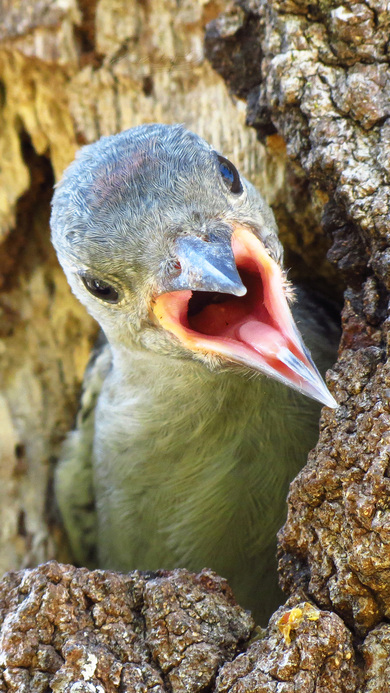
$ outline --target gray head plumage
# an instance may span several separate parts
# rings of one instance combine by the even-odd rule
[[[207,224],[236,218],[238,209],[241,217],[246,214],[253,221],[253,214],[257,212],[259,226],[277,236],[277,231],[272,213],[256,190],[246,180],[247,196],[235,198],[229,194],[220,178],[215,151],[206,141],[179,125],[173,126],[154,124],[140,126],[111,137],[104,137],[95,143],[82,148],[57,187],[53,200],[53,211],[51,220],[53,242],[61,258],[74,252],[77,259],[92,260],[96,250],[96,261],[100,263],[102,246],[112,248],[112,261],[117,262],[115,251],[117,238],[131,250],[136,247],[138,257],[145,243],[150,246],[153,234],[161,244],[161,230],[167,239],[170,235],[194,230],[198,233]],[[89,246],[85,256],[87,238]],[[118,266],[124,267],[121,259]],[[120,253],[125,249],[121,244]]]
[[[329,395],[299,336],[286,302],[286,284],[281,270],[282,252],[272,211],[255,188],[238,174],[234,166],[202,139],[182,126],[153,124],[136,127],[83,148],[65,173],[54,194],[51,221],[53,244],[74,292],[101,325],[113,347],[119,350],[139,348],[200,361],[214,369],[232,362],[243,364],[329,403]]]
[[[144,299],[161,285],[176,263],[175,240],[182,235],[192,234],[202,238],[211,233],[231,232],[230,224],[236,220],[248,220],[267,244],[275,258],[280,260],[282,252],[273,215],[269,207],[251,184],[243,179],[243,193],[237,196],[229,193],[219,173],[217,153],[207,142],[181,125],[152,124],[140,126],[110,137],[103,137],[96,143],[83,147],[58,184],[53,198],[51,222],[52,240],[74,292],[106,330],[110,327],[105,324],[115,307],[100,304],[88,294],[80,278],[84,272],[121,286],[139,330],[139,317],[148,313]]]

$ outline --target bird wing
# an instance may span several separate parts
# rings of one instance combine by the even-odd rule
[[[95,423],[95,406],[104,381],[111,367],[111,349],[102,331],[92,353],[85,373],[80,404],[75,429],[69,433],[63,447],[62,453],[55,475],[55,491],[60,512],[68,537],[74,559],[78,564],[92,568],[97,566],[96,543],[96,516],[93,483],[93,443]]]

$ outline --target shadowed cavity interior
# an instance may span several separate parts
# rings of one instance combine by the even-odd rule
[[[247,290],[245,296],[240,297],[223,293],[194,291],[188,304],[187,319],[189,328],[203,335],[235,338],[237,331],[242,324],[253,320],[274,327],[274,322],[264,304],[264,289],[261,276],[254,266],[248,268],[239,268],[241,279]]]

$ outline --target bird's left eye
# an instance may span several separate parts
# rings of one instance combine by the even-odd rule
[[[119,299],[119,294],[117,290],[111,285],[106,282],[99,279],[83,275],[81,278],[85,286],[90,293],[96,297],[104,301],[111,303],[117,303]]]
[[[221,174],[223,180],[228,189],[233,193],[237,194],[242,192],[243,189],[239,174],[237,170],[233,164],[229,160],[219,155],[217,156],[219,163],[219,170]]]

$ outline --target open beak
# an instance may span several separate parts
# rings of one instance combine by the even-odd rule
[[[283,275],[279,266],[268,254],[260,240],[246,228],[236,225],[230,244],[227,240],[212,244],[189,236],[180,239],[178,247],[178,258],[181,268],[179,276],[172,280],[168,290],[156,298],[153,308],[154,314],[162,327],[176,336],[183,345],[194,352],[212,353],[261,372],[332,408],[338,406],[326,386],[312,360],[295,324],[285,296]]]

